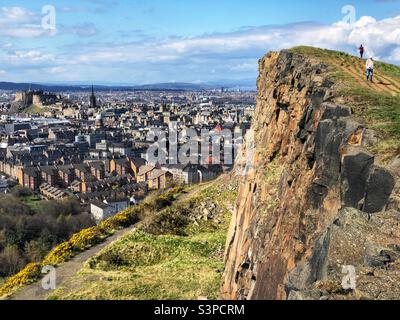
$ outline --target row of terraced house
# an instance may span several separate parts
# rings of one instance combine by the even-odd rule
[[[56,187],[55,193],[60,194],[56,189],[69,190],[67,192],[83,194],[100,191],[115,190],[127,184],[133,184],[137,182],[136,178],[140,167],[146,164],[146,160],[139,158],[120,157],[111,159],[95,161],[88,161],[81,163],[66,165],[40,166],[30,166],[13,164],[12,162],[0,161],[0,171],[18,180],[19,185],[35,191],[49,190]]]

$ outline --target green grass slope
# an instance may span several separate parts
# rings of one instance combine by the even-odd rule
[[[32,105],[21,111],[22,112],[29,114],[36,115],[42,115],[47,111],[50,109],[45,107],[41,107],[32,104]]]
[[[171,207],[158,213],[148,222],[141,226],[138,230],[123,237],[104,249],[98,254],[90,259],[82,270],[51,295],[49,299],[129,300],[158,299],[166,300],[177,299],[214,299],[218,297],[223,269],[223,256],[226,238],[230,217],[230,207],[236,197],[236,193],[226,181],[218,180],[205,186],[198,186],[199,191],[192,187],[187,188],[188,195],[179,200]],[[212,208],[209,213],[214,217],[206,220],[203,216],[204,206]]]
[[[342,52],[302,46],[291,49],[291,52],[303,55],[320,61],[330,66],[328,76],[335,83],[337,92],[341,99],[339,102],[345,103],[352,108],[358,121],[364,124],[369,128],[375,130],[378,134],[380,139],[379,143],[372,147],[370,151],[378,155],[378,159],[384,163],[390,160],[396,155],[400,154],[400,67],[394,65],[381,62],[375,62],[375,78],[372,84],[367,82],[365,78],[365,59],[363,62],[357,57]]]

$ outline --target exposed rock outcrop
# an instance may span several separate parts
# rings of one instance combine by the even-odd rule
[[[375,238],[368,247],[364,232],[374,229],[369,223],[394,201],[393,193],[397,179],[393,171],[375,164],[374,156],[364,148],[374,139],[374,134],[352,118],[350,108],[337,104],[335,85],[325,76],[328,66],[300,55],[284,51],[278,53],[270,53],[260,61],[259,69],[257,106],[252,126],[236,164],[235,172],[241,175],[239,193],[227,241],[225,273],[220,297],[227,299],[285,299],[332,298],[314,286],[322,281],[337,280],[340,271],[334,258],[335,247],[340,239],[337,225],[350,225],[345,212],[351,212],[366,225],[362,235],[354,238],[355,242],[349,241],[348,245],[360,251],[360,259],[354,262],[355,267],[382,263],[386,266],[398,259],[392,246],[383,246]],[[351,264],[352,253],[348,252],[350,260],[342,259],[342,264]],[[390,238],[395,239],[400,235],[398,227]],[[392,218],[396,221],[397,217],[394,212]]]

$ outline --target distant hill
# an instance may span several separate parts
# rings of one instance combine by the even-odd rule
[[[34,84],[24,83],[2,82],[0,82],[0,90],[27,90],[30,88],[33,90],[55,91],[72,91],[86,89],[87,87],[88,91],[91,87],[87,86],[80,86],[58,85],[48,85],[38,84],[32,83]],[[94,86],[98,90],[105,87]]]
[[[136,86],[132,87],[137,90],[169,90],[208,90],[216,88],[216,86],[209,85],[205,84],[197,84],[189,83],[178,82],[174,83],[167,83],[149,84]]]
[[[240,88],[251,89],[252,85],[246,82],[234,84],[235,83],[213,84],[198,84],[179,82],[173,83],[161,83],[129,86],[107,85],[94,85],[95,91],[106,91],[111,90],[116,91],[139,90],[160,90],[183,91],[197,91],[217,89],[222,87],[229,88]],[[0,82],[0,90],[10,90],[14,91],[21,90],[27,90],[30,88],[33,90],[42,90],[51,92],[78,91],[91,90],[91,85],[89,84],[37,84],[22,83],[4,82]]]

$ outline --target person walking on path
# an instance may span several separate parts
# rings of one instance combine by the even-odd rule
[[[361,44],[359,48],[358,47],[358,52],[359,50],[361,61],[363,58],[363,57],[365,50],[362,44]]]
[[[373,82],[374,68],[374,61],[372,57],[371,57],[367,60],[366,65],[366,73],[367,81],[369,81]]]

